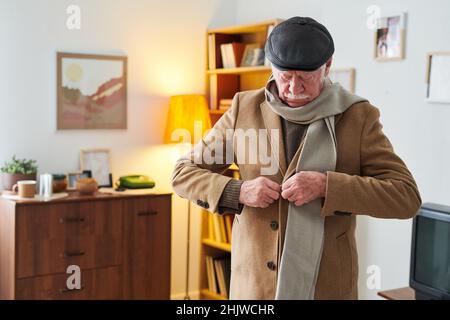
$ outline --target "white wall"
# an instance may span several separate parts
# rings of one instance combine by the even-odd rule
[[[212,0],[185,1],[181,0],[23,0],[0,0],[0,138],[0,164],[15,154],[20,157],[35,158],[38,162],[40,172],[65,172],[79,170],[79,151],[83,148],[110,148],[112,153],[112,166],[114,177],[137,172],[151,175],[161,190],[170,190],[170,176],[176,156],[172,147],[162,145],[169,96],[175,94],[204,92],[205,46],[205,32],[208,27],[233,24],[235,12],[234,1]],[[104,54],[122,54],[128,56],[128,130],[104,130],[56,131],[56,51]],[[173,199],[172,248],[172,294],[176,297],[183,294],[185,279],[186,202],[174,195]],[[71,4],[79,5],[81,9],[82,24],[80,31],[71,31],[66,28],[66,8]],[[198,245],[191,249],[191,289],[197,291],[198,273]],[[195,209],[192,223],[193,243],[199,244],[198,213]]]
[[[450,2],[446,0],[415,1],[407,0],[390,1],[386,0],[373,1],[369,0],[280,0],[276,1],[264,0],[238,1],[236,23],[248,23],[277,17],[285,19],[294,16],[311,16],[327,26],[334,38],[336,47],[334,62],[335,67],[356,67],[356,90],[358,94],[367,98],[381,110],[384,131],[393,143],[395,150],[407,164],[416,179],[424,202],[428,201],[449,204],[450,176],[450,130],[447,122],[450,117],[450,105],[432,105],[424,102],[425,90],[426,53],[432,51],[450,51],[449,33],[450,29]],[[381,220],[363,217],[358,219],[358,231],[357,235],[360,258],[360,278],[359,282],[360,298],[365,299],[376,298],[376,290],[369,290],[366,286],[366,270],[368,265],[378,265],[381,269],[381,288],[388,289],[408,285],[411,226],[411,221]],[[380,63],[373,60],[373,32],[366,27],[368,16],[366,10],[371,5],[379,5],[382,15],[403,11],[408,12],[406,48],[406,61]]]

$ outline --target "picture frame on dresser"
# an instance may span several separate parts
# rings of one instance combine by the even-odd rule
[[[92,172],[89,170],[83,170],[85,171],[69,172],[67,174],[67,190],[75,190],[76,188],[76,183],[79,179],[86,178],[91,178],[92,176]]]
[[[80,150],[80,167],[82,171],[89,170],[93,173],[91,177],[95,179],[100,187],[113,187],[113,182],[111,170],[111,162],[110,149],[99,148],[97,149],[84,149]]]

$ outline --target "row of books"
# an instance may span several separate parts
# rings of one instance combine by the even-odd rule
[[[217,65],[221,62],[223,68],[234,68],[241,67],[260,66],[264,65],[270,67],[270,63],[264,53],[264,44],[258,43],[246,43],[234,41],[232,40],[237,39],[226,35],[218,35],[210,34],[208,37],[208,43],[209,69],[214,69],[220,67]],[[268,37],[275,26],[271,25],[268,27],[266,35]]]
[[[217,242],[226,243],[231,243],[232,226],[233,222],[234,215],[225,215],[221,216],[221,215],[209,213],[208,217],[209,221],[208,222],[208,229],[209,239]]]
[[[206,268],[207,274],[208,290],[214,293],[219,294],[227,298],[229,293],[230,284],[231,268],[231,262],[230,257],[216,257],[206,256]]]
[[[222,62],[224,68],[231,68],[242,67],[257,66],[264,65],[264,49],[260,47],[260,45],[255,43],[249,44],[234,42],[220,45],[221,52]]]

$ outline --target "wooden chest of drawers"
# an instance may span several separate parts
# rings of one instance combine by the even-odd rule
[[[71,193],[69,197],[51,202],[16,202],[0,199],[0,299],[170,299],[171,201],[171,194],[133,195],[113,195],[97,194],[93,196],[80,196],[76,193]],[[66,282],[70,274],[65,272],[70,265],[78,266],[81,271],[81,288],[71,290],[67,288]]]

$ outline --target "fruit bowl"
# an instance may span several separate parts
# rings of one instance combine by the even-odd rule
[[[98,184],[95,179],[89,178],[83,178],[76,181],[76,189],[82,194],[93,194],[98,188]]]

